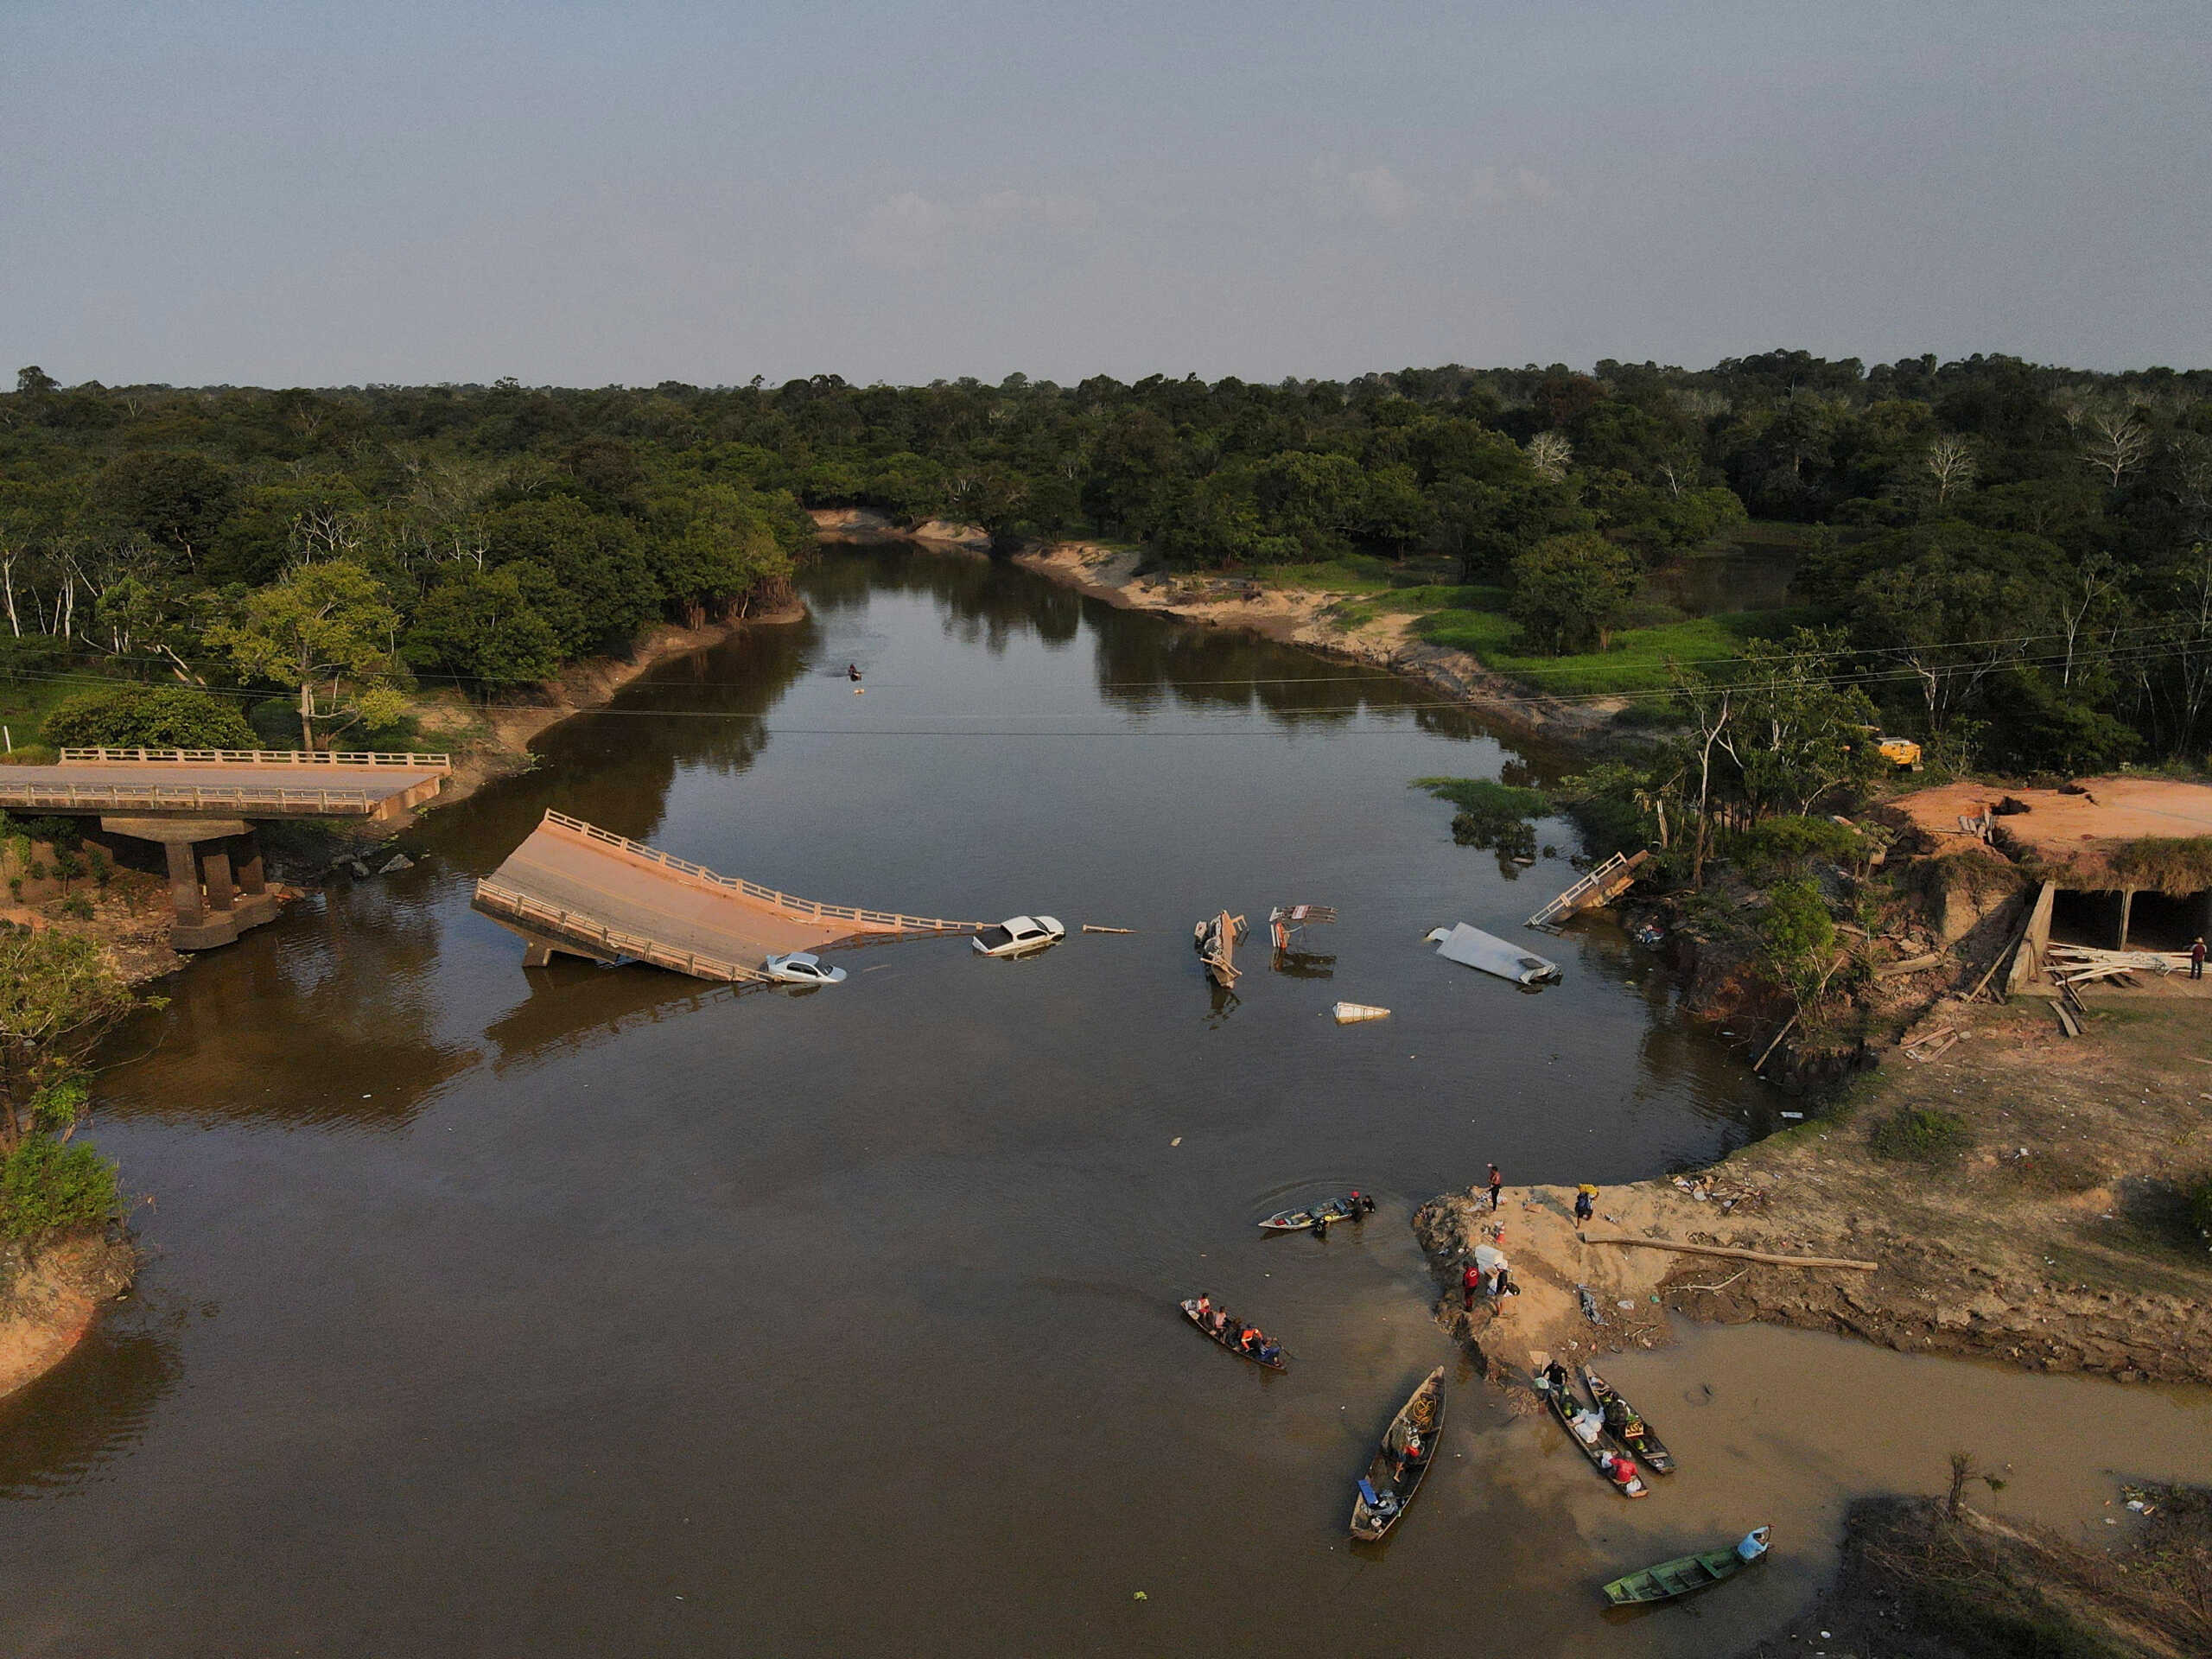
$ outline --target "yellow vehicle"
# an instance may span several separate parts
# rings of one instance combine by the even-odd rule
[[[1921,771],[1923,760],[1922,746],[1915,741],[1883,735],[1872,727],[1858,728],[1878,753],[1897,771]]]

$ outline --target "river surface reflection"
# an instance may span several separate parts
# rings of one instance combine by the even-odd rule
[[[1450,842],[1448,809],[1405,785],[1421,773],[1554,775],[1564,758],[1508,743],[1411,687],[1262,643],[1120,612],[984,562],[874,550],[834,552],[807,576],[812,617],[655,671],[607,711],[550,734],[540,768],[429,817],[409,839],[416,869],[327,894],[194,967],[121,1046],[99,1135],[153,1204],[138,1218],[154,1255],[137,1306],[0,1421],[0,1540],[21,1563],[0,1625],[10,1654],[1224,1653],[1299,1642],[1393,1652],[1420,1631],[1482,1630],[1527,1654],[1704,1652],[1695,1621],[1601,1622],[1592,1587],[1663,1544],[1770,1519],[1792,1557],[1726,1617],[1772,1622],[1817,1577],[1880,1380],[1797,1427],[1768,1387],[1761,1424],[1713,1434],[1707,1469],[1630,1516],[1460,1364],[1430,1319],[1410,1208],[1497,1159],[1511,1181],[1623,1180],[1716,1154],[1759,1129],[1767,1106],[1729,1057],[1683,1034],[1661,976],[1602,924],[1558,941],[1567,982],[1534,996],[1437,961],[1420,934],[1462,918],[1508,935],[1572,873],[1555,857],[1523,874]],[[854,951],[835,990],[737,994],[640,969],[521,968],[519,943],[467,908],[468,891],[551,805],[732,873],[825,899],[989,918],[1027,909],[1135,930],[1001,964],[945,939]],[[1350,1483],[1398,1398],[1433,1363],[1454,1367],[1448,1463],[1385,1549],[1347,1549]],[[1650,1406],[1697,1380],[1827,1365],[1764,1331],[1632,1361]],[[1274,1378],[1205,1346],[1173,1306],[1201,1288],[1283,1336],[1296,1363]],[[1378,1192],[1380,1214],[1325,1241],[1259,1235],[1261,1214],[1348,1183]],[[1225,905],[1256,925],[1237,997],[1211,995],[1189,946],[1192,921]],[[1279,974],[1256,937],[1274,901],[1338,906]],[[1325,1011],[1339,996],[1393,1007],[1389,1021],[1339,1029]],[[1826,1484],[1801,1503],[1788,1472],[1809,1446]],[[1662,1422],[1707,1458],[1704,1429]]]

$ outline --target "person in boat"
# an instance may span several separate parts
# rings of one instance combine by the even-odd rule
[[[1192,1311],[1205,1328],[1211,1329],[1218,1320],[1219,1317],[1212,1306],[1209,1294],[1203,1293],[1192,1304]]]
[[[1398,1456],[1394,1480],[1402,1481],[1410,1471],[1417,1468],[1426,1454],[1418,1432],[1409,1430]]]
[[[863,678],[862,672],[855,664],[849,663],[846,673],[849,681],[857,683]]]
[[[1282,1352],[1280,1344],[1274,1339],[1263,1338],[1257,1357],[1262,1363],[1272,1365],[1280,1361]]]
[[[1233,1346],[1240,1344],[1244,1327],[1241,1321],[1234,1316],[1224,1314],[1217,1333],[1221,1340]]]
[[[1541,1381],[1542,1384],[1563,1401],[1571,1399],[1569,1373],[1561,1363],[1554,1359],[1548,1363],[1541,1373]]]
[[[1332,1206],[1319,1206],[1312,1213],[1309,1230],[1318,1237],[1325,1238],[1330,1224],[1336,1217]]]
[[[1268,1343],[1265,1334],[1257,1325],[1247,1325],[1238,1338],[1239,1347],[1247,1354],[1256,1357]]]
[[[1599,1462],[1599,1470],[1624,1491],[1637,1483],[1638,1472],[1633,1461],[1628,1457],[1608,1451],[1601,1454]]]

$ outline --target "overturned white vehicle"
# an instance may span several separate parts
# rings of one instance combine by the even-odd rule
[[[1530,987],[1560,979],[1561,970],[1556,963],[1469,925],[1459,924],[1448,930],[1439,927],[1426,936],[1427,941],[1439,944],[1438,954],[1452,961]]]

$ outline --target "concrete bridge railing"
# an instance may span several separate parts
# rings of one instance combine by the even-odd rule
[[[549,808],[544,820],[594,841],[683,874],[702,884],[738,893],[799,919],[823,922],[851,922],[864,927],[901,931],[976,932],[988,924],[976,921],[918,917],[858,907],[828,905],[800,898],[737,877],[728,876]]]
[[[696,977],[740,982],[770,979],[762,970],[612,929],[594,918],[538,899],[487,879],[479,880],[474,895],[476,907],[489,913],[505,916],[531,929],[593,945],[609,960],[626,958],[650,963]]]
[[[64,748],[60,753],[61,764],[245,765],[281,766],[382,767],[451,771],[451,756],[447,753],[339,752],[194,750],[167,748]]]

